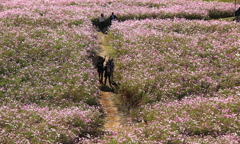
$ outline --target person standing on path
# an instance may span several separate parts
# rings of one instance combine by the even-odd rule
[[[103,58],[101,57],[98,59],[97,68],[99,78],[99,82],[102,83],[103,82],[103,78],[104,66],[104,62],[106,58],[106,56]]]
[[[104,14],[102,13],[99,19],[100,24],[99,27],[100,31],[102,31],[102,33],[105,27],[105,21]]]
[[[109,60],[106,64],[106,66],[104,68],[105,75],[104,73],[105,80],[104,82],[105,86],[108,78],[109,85],[111,86],[111,80],[110,82],[111,72],[111,68]]]
[[[113,77],[114,67],[114,63],[113,58],[110,58],[109,63],[110,61],[111,73],[111,78],[110,76],[111,80],[111,83],[113,83]]]
[[[118,20],[117,19],[116,15],[115,15],[113,11],[109,18],[111,23],[114,21]]]

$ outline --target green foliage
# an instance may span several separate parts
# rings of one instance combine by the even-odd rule
[[[224,11],[224,12],[217,10],[210,10],[209,13],[209,18],[212,19],[217,19],[222,18],[229,17],[233,16],[233,12],[228,12]]]
[[[204,1],[211,2],[212,1],[225,2],[234,3],[235,0],[202,0]],[[238,0],[236,0],[239,5],[240,1]]]
[[[166,143],[180,143],[179,139],[178,139],[180,135],[191,137],[196,137],[205,138],[210,136],[214,138],[225,135],[233,133],[239,135],[238,129],[240,124],[237,120],[239,116],[239,102],[231,102],[231,99],[229,102],[225,101],[226,102],[212,101],[205,100],[203,101],[197,101],[187,104],[187,101],[182,104],[178,104],[177,102],[166,104],[161,105],[161,104],[152,105],[145,106],[140,109],[132,109],[130,114],[136,122],[138,122],[136,131],[134,131],[134,135],[146,138],[145,140],[162,141],[166,141]],[[141,131],[139,134],[139,129]],[[168,139],[171,138],[171,140]]]
[[[134,108],[138,107],[145,102],[146,94],[145,92],[141,90],[141,86],[142,87],[140,84],[138,85],[129,86],[128,84],[124,83],[123,82],[120,86],[118,91],[121,93],[120,99],[118,99],[122,102],[121,103],[125,104],[126,108],[127,107],[129,108],[127,109]]]
[[[71,27],[74,25],[74,26],[78,26],[82,24],[83,23],[82,20],[75,20],[77,21],[72,21],[68,23],[68,26]]]
[[[71,7],[72,6],[74,6],[79,5],[75,2],[74,1],[70,2]]]
[[[16,135],[21,136],[20,138],[12,140],[7,137],[3,137],[0,141],[2,143],[13,143],[17,141],[30,141],[34,143],[42,143],[48,141],[52,143],[74,143],[74,138],[79,137],[87,137],[87,135],[96,136],[100,135],[103,131],[98,126],[103,124],[103,121],[95,110],[94,115],[90,120],[85,115],[85,119],[78,116],[76,110],[74,115],[67,116],[68,114],[66,113],[62,115],[58,113],[58,109],[53,108],[53,110],[49,109],[48,113],[41,108],[34,109],[33,105],[32,109],[28,109],[28,110],[20,108],[15,107],[15,110],[9,111],[0,111],[6,115],[1,115],[0,127],[4,128],[1,134],[6,135],[6,133],[10,133]]]

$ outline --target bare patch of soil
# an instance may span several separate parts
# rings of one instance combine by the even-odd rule
[[[104,110],[106,114],[105,121],[106,121],[105,126],[104,124],[105,129],[115,132],[117,132],[120,124],[120,118],[117,108],[114,104],[110,92],[107,92],[101,91],[100,100],[99,98],[100,103],[103,107]]]

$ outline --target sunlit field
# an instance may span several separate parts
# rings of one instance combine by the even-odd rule
[[[200,143],[239,143],[240,96],[239,89],[240,83],[239,66],[240,62],[239,55],[240,42],[238,35],[240,31],[239,24],[232,22],[222,22],[214,20],[210,21],[178,19],[156,20],[149,19],[138,21],[134,20],[126,21],[122,23],[114,23],[110,30],[112,38],[111,45],[118,51],[117,68],[118,70],[117,75],[121,84],[119,88],[119,98],[125,106],[130,108],[130,114],[132,118],[126,126],[134,130],[126,130],[111,141],[118,141],[131,142],[140,141],[146,143],[181,143],[185,142],[189,143],[193,142]]]
[[[98,91],[94,73],[95,70],[91,62],[91,58],[97,51],[95,31],[91,24],[90,20],[84,15],[78,15],[76,9],[72,9],[63,1],[59,2],[35,1],[1,1],[0,25],[1,31],[1,38],[0,43],[1,47],[0,72],[0,85],[1,89],[0,96],[0,115],[1,119],[0,124],[0,143],[38,143],[73,142],[75,138],[82,137],[89,135],[98,135],[101,131],[99,128],[103,123],[100,117],[102,116],[101,109],[97,102]]]
[[[233,2],[210,2],[199,0],[96,0],[9,0],[0,0],[0,117],[0,143],[132,143],[238,143],[240,139],[240,100],[239,96],[240,80],[239,68],[240,64],[239,52],[240,44],[239,36],[240,30],[240,23],[220,21],[216,19],[234,16],[234,7]],[[103,129],[105,113],[98,101],[99,94],[97,73],[91,59],[100,52],[97,36],[97,27],[100,14],[104,13],[107,19],[112,12],[116,13],[118,21],[114,22],[108,30],[106,37],[110,40],[109,45],[117,52],[114,58],[116,65],[115,80],[118,85],[115,96],[123,107],[127,107],[129,119],[119,132],[112,134]]]

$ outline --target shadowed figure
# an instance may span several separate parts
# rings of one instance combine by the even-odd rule
[[[102,13],[99,19],[99,24],[100,22],[99,26],[99,30],[104,33],[106,25],[105,26],[105,21],[104,14]]]
[[[111,70],[112,68],[110,62],[110,61],[114,59],[110,58],[109,57],[108,63],[109,61],[108,67],[110,66],[110,74],[108,73],[104,73],[107,71],[106,66],[104,66],[103,71],[103,73],[100,73],[98,72],[98,78],[101,84],[99,87],[102,91],[109,92],[113,92],[119,88],[118,85],[118,83],[116,83],[113,81],[111,80],[113,80],[111,76],[111,72],[114,72]],[[92,63],[97,70],[98,71],[98,67],[97,66],[99,62],[102,62],[103,64],[103,66],[106,60],[106,56],[103,57],[98,55],[98,56],[93,57],[92,59]],[[107,84],[106,86],[107,82],[109,82],[109,87]],[[103,74],[103,78],[102,76]],[[104,81],[103,79],[104,77]],[[105,81],[105,85],[104,83]]]
[[[109,18],[111,23],[114,21],[118,20],[117,19],[116,15],[115,15],[113,11]]]
[[[114,82],[113,79],[114,65],[114,61],[112,57],[111,59],[110,57],[109,62],[111,69],[110,68],[111,72],[110,81],[112,84]]]
[[[240,22],[240,6],[236,12],[235,10],[235,19],[234,17],[233,21]]]
[[[95,56],[93,57],[92,58],[92,63],[96,69],[97,65],[97,64],[99,60],[99,58],[104,58],[101,56]]]
[[[236,12],[235,10],[235,16],[240,16],[240,6]]]
[[[104,68],[104,75],[105,79],[104,83],[106,86],[107,78],[110,86],[111,86],[111,79],[110,81],[111,73],[111,68],[109,60],[106,64],[106,66]]]
[[[103,82],[103,78],[104,66],[104,62],[106,58],[106,55],[103,59],[101,56],[98,60],[98,62],[96,66],[97,66],[98,75],[99,79],[99,82],[102,83]]]

